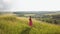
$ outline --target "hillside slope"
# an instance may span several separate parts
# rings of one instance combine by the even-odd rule
[[[50,24],[39,21],[33,19],[33,26],[31,28],[28,24],[28,21],[29,23],[28,18],[21,17],[11,16],[0,16],[0,34],[60,34],[60,26],[52,24]]]

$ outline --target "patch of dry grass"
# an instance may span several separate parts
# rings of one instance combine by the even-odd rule
[[[33,23],[33,27],[32,28],[28,25],[29,23],[29,19],[27,18],[22,17],[10,16],[0,16],[0,34],[60,34],[60,26],[58,25],[51,24],[39,21],[38,21],[34,19],[32,19]]]

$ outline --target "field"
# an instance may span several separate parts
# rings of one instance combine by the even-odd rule
[[[1,16],[0,17],[0,34],[60,34],[60,25],[57,25],[44,22],[33,19],[32,18],[33,24],[33,26],[31,28],[29,25],[29,19],[24,17],[20,17],[12,15],[3,15]]]

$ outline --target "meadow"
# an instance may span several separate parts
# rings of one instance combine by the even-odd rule
[[[0,15],[0,34],[60,34],[60,25],[52,24],[40,21],[33,19],[32,18],[33,24],[33,26],[31,28],[29,25],[29,18],[21,17],[16,16],[12,15]]]

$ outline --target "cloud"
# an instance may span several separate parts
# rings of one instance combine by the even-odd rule
[[[11,6],[11,2],[7,0],[2,0],[4,1],[0,0],[0,11],[5,11],[10,10]]]
[[[14,10],[19,11],[17,10],[22,11],[54,11],[58,10],[56,11],[60,10],[60,0],[13,0],[14,5],[13,3],[13,9],[11,10]]]

